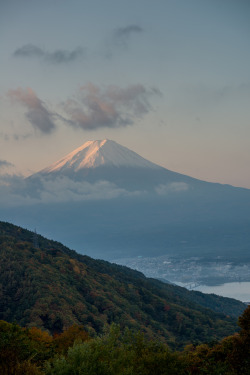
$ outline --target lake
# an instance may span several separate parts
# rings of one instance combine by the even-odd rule
[[[230,282],[232,283],[227,283],[219,285],[214,286],[204,285],[200,285],[196,287],[192,288],[193,287],[187,289],[191,290],[198,291],[209,294],[215,294],[220,296],[232,298],[237,299],[243,302],[249,302],[250,304],[250,282]],[[183,287],[187,287],[186,284],[179,282],[174,282],[175,284]]]
[[[200,285],[196,288],[194,290],[203,292],[204,293],[213,293],[224,297],[228,297],[237,299],[244,302],[250,302],[250,282],[232,282],[230,283],[226,283],[221,285],[213,286],[204,285]]]

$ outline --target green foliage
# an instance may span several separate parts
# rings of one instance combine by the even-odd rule
[[[248,307],[239,319],[241,329],[239,333],[228,337],[217,343],[211,344],[204,344],[196,346],[192,344],[187,345],[183,351],[172,351],[166,344],[147,339],[142,332],[126,329],[122,331],[119,325],[114,324],[105,327],[105,333],[94,338],[90,339],[83,327],[73,326],[63,333],[54,337],[50,336],[47,332],[35,328],[27,329],[22,328],[16,324],[10,324],[0,320],[0,375],[7,375],[134,375],[249,375],[250,361],[250,336],[249,315],[250,307]]]
[[[183,352],[173,352],[164,344],[154,341],[145,340],[144,335],[139,332],[135,333],[128,329],[122,334],[118,326],[112,325],[109,332],[102,336],[91,340],[82,344],[78,344],[69,349],[67,355],[55,358],[48,362],[46,368],[46,375],[57,375],[61,374],[66,375],[74,374],[83,375],[101,374],[106,375],[186,375],[249,375],[250,361],[250,349],[249,340],[250,334],[249,315],[250,307],[248,307],[239,320],[241,327],[240,333],[230,337],[225,338],[221,342],[210,345],[204,344],[198,346],[188,345]]]
[[[118,326],[112,325],[109,332],[103,336],[91,340],[82,344],[77,344],[68,350],[67,356],[57,357],[48,364],[46,370],[46,375],[69,375],[73,374],[86,375],[137,375],[142,374],[148,375],[152,374],[157,375],[165,374],[172,375],[183,375],[188,374],[186,370],[184,361],[179,358],[178,354],[170,352],[166,345],[145,340],[143,335],[139,333],[135,334],[128,330],[122,335]]]

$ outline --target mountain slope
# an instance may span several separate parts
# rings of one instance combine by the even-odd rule
[[[195,294],[190,293],[182,288],[164,284],[159,281],[147,279],[140,273],[121,266],[114,265],[104,261],[98,261],[76,253],[70,250],[59,243],[44,238],[21,228],[4,222],[0,222],[0,243],[1,259],[0,268],[0,290],[1,300],[0,319],[6,320],[10,322],[15,321],[22,325],[43,327],[53,332],[59,332],[73,324],[82,324],[91,331],[100,332],[105,325],[113,322],[120,323],[122,327],[126,326],[144,330],[147,336],[166,340],[171,346],[182,346],[189,342],[201,342],[219,339],[234,332],[236,328],[235,320],[224,315],[205,308],[195,302]],[[203,296],[205,304],[209,304],[219,311],[227,313],[240,314],[246,306],[238,301],[214,296]]]

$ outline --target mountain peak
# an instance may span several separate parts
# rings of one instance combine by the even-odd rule
[[[103,166],[116,167],[129,167],[150,168],[157,169],[161,167],[149,161],[138,155],[138,154],[119,144],[114,141],[107,139],[102,140],[94,140],[88,141],[55,163],[41,171],[43,173],[50,173],[62,171],[70,169],[76,172],[82,169],[91,168],[95,168]]]

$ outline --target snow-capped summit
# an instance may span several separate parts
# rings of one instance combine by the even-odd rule
[[[77,172],[83,169],[91,168],[95,168],[103,166],[108,167],[126,167],[159,169],[159,166],[147,160],[125,147],[111,140],[106,139],[104,140],[95,140],[87,142],[47,168],[43,169],[40,173],[45,174],[49,174],[55,172],[63,172],[69,169],[72,171]]]

